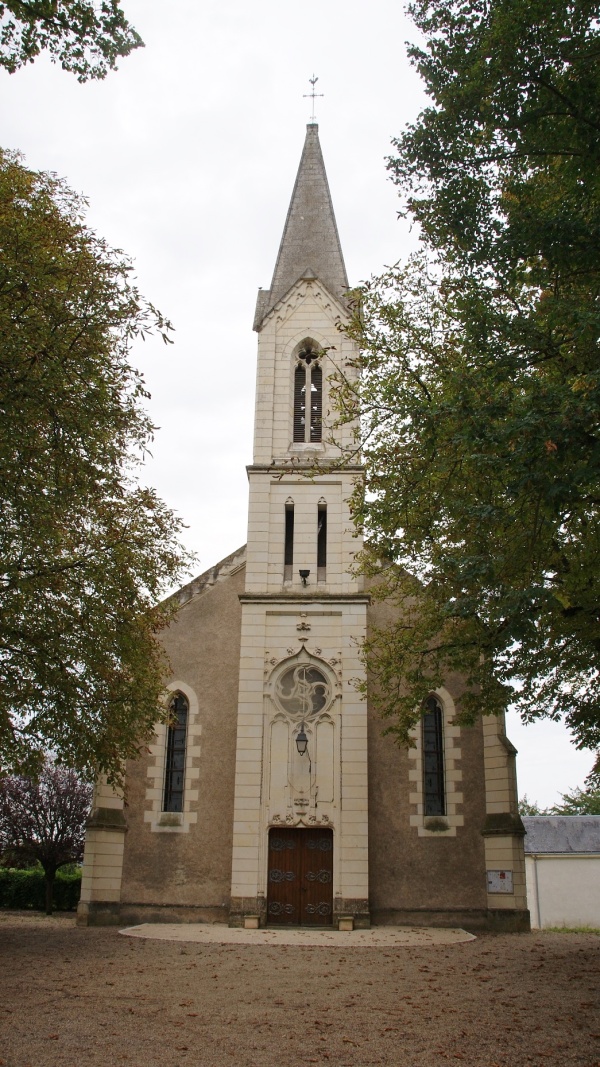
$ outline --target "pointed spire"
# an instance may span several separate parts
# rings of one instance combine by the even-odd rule
[[[348,282],[318,135],[318,125],[310,122],[307,126],[306,138],[270,289],[259,291],[254,325],[254,329],[259,329],[265,316],[300,278],[313,277],[321,281],[334,296],[343,299],[348,286]]]

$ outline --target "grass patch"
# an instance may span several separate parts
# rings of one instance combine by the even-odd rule
[[[555,926],[543,928],[540,932],[544,933],[548,932],[557,933],[580,934],[591,934],[596,936],[600,936],[600,928],[592,926],[583,925],[581,926]]]

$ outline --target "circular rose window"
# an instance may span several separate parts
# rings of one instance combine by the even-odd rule
[[[275,693],[276,699],[284,711],[297,718],[312,718],[325,708],[331,698],[331,688],[323,672],[314,666],[304,664],[291,667],[282,674],[277,683]]]

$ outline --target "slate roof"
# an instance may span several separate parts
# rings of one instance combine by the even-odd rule
[[[554,854],[600,853],[600,816],[589,815],[585,816],[566,816],[523,816],[522,820],[526,830],[526,836],[524,840],[525,853],[534,854]]]
[[[259,290],[253,329],[259,329],[265,316],[301,277],[314,277],[324,284],[333,296],[343,299],[348,288],[348,282],[318,135],[318,124],[312,123],[307,125],[306,139],[288,212],[270,290]]]

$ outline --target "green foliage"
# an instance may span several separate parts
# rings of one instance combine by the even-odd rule
[[[0,5],[0,66],[12,73],[29,62],[33,62],[42,51],[47,50],[53,62],[59,62],[64,70],[75,73],[79,82],[104,78],[109,71],[115,68],[117,59],[144,45],[141,38],[125,19],[119,0],[104,0],[99,4],[91,0],[4,0]]]
[[[6,908],[42,910],[46,910],[46,887],[43,869],[23,869],[0,868],[0,907]],[[76,909],[79,900],[81,888],[81,870],[68,872],[60,870],[56,875],[53,885],[53,900],[54,908],[59,911],[70,911]]]
[[[427,44],[411,51],[433,103],[395,143],[399,154],[388,165],[405,198],[406,210],[419,225],[426,250],[403,268],[392,269],[357,292],[356,314],[350,330],[362,349],[359,386],[340,379],[337,396],[344,421],[363,411],[360,435],[366,469],[366,495],[357,487],[352,506],[370,546],[361,563],[366,572],[379,577],[381,594],[397,598],[401,622],[371,637],[365,658],[381,687],[380,706],[398,737],[406,742],[427,691],[454,670],[465,674],[471,688],[460,709],[463,722],[514,702],[526,721],[545,715],[566,720],[579,747],[600,745],[600,565],[600,270],[597,253],[600,240],[600,65],[598,61],[600,4],[578,0],[418,0],[410,8]]]
[[[539,931],[536,931],[536,934],[541,933],[543,934],[548,933],[581,934],[591,934],[596,936],[600,936],[600,928],[585,925],[572,927],[566,926],[560,926],[546,927]]]
[[[591,786],[585,789],[576,788],[561,795],[561,802],[553,806],[549,813],[559,815],[600,815],[600,787]]]
[[[46,912],[51,915],[53,907],[53,887],[58,869],[78,863],[83,859],[86,820],[89,814],[92,798],[92,787],[79,779],[75,772],[46,759],[38,777],[6,776],[0,778],[0,861],[15,867],[23,867],[39,864],[43,870],[45,883]]]
[[[537,816],[546,815],[550,813],[548,809],[542,809],[536,801],[530,801],[526,794],[519,800],[518,806],[519,814],[523,816]]]
[[[0,768],[27,773],[40,769],[46,749],[90,780],[100,771],[118,782],[123,758],[135,757],[161,713],[160,695],[167,665],[154,635],[170,620],[172,608],[158,602],[190,563],[177,539],[182,524],[149,489],[138,486],[134,474],[154,431],[142,405],[147,395],[141,375],[129,362],[131,343],[157,329],[166,340],[170,325],[139,293],[131,277],[131,263],[92,232],[84,223],[85,202],[54,176],[25,169],[14,154],[0,152],[0,466],[2,487],[0,515]]]
[[[555,815],[575,816],[580,815],[600,815],[600,787],[591,784],[584,789],[577,787],[561,795],[561,801],[548,808],[541,808],[536,801],[530,801],[525,794],[519,801],[519,814],[528,816]]]

